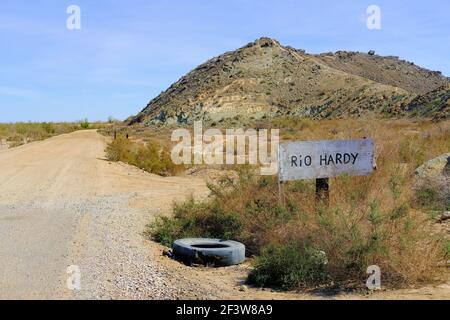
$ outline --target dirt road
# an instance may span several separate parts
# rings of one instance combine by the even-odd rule
[[[320,299],[325,297],[300,293],[282,293],[243,287],[242,282],[248,270],[248,265],[219,269],[189,268],[177,262],[161,256],[161,247],[142,236],[146,223],[156,214],[168,211],[174,201],[180,201],[191,195],[204,198],[208,193],[204,179],[192,176],[184,177],[162,178],[121,163],[110,163],[104,159],[105,138],[93,131],[80,131],[0,152],[0,299],[174,299],[178,298],[203,299]],[[370,297],[378,298],[450,298],[450,284],[433,287],[384,293]],[[78,266],[81,273],[80,290],[70,290],[67,285],[67,266]],[[342,295],[336,298],[366,298]]]
[[[141,233],[150,215],[171,205],[172,201],[194,194],[206,193],[205,183],[199,178],[163,178],[148,174],[126,165],[104,161],[105,139],[94,131],[80,131],[0,152],[0,298],[145,298],[172,298],[176,293],[176,289],[169,286],[158,268],[147,259],[146,251],[142,249],[144,240]],[[81,271],[81,291],[72,291],[67,289],[67,268],[71,265],[79,266]]]

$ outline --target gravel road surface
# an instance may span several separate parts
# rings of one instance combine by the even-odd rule
[[[167,271],[151,262],[147,255],[146,241],[142,233],[151,216],[171,205],[173,201],[181,200],[189,195],[205,193],[206,187],[202,179],[193,177],[161,178],[120,163],[110,163],[104,159],[105,138],[93,131],[80,131],[0,152],[0,299],[171,299],[177,297],[179,290],[165,277]],[[76,274],[67,272],[68,266],[78,266],[81,272],[81,290],[69,290],[67,283],[75,285]]]

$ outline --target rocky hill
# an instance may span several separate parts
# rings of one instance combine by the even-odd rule
[[[449,84],[450,80],[437,72],[430,71],[394,57],[381,57],[372,52],[366,54],[351,52],[340,52],[315,55],[305,53],[305,51],[283,46],[277,40],[262,38],[235,51],[229,52],[210,60],[194,69],[153,100],[136,116],[129,120],[129,124],[142,123],[147,125],[170,124],[186,124],[198,119],[213,122],[222,122],[228,119],[251,120],[267,117],[288,116],[319,118],[331,118],[354,117],[373,115],[395,115],[408,113],[410,103],[420,95]],[[423,115],[434,116],[435,107]]]

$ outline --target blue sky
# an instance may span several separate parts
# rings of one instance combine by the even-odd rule
[[[121,120],[140,111],[150,100],[197,65],[223,52],[236,49],[262,36],[277,38],[282,44],[304,49],[312,53],[342,50],[366,51],[373,49],[384,55],[396,55],[433,70],[439,70],[450,77],[450,2],[446,0],[410,1],[402,0],[343,0],[339,1],[305,0],[279,0],[275,1],[253,0],[173,0],[169,1],[135,0],[81,0],[77,1],[49,0],[0,0],[0,122],[21,121],[75,121],[86,117],[92,120],[106,120],[109,115]],[[382,30],[369,30],[366,26],[366,9],[373,3],[381,8]],[[66,29],[67,7],[74,4],[81,8],[81,30]]]

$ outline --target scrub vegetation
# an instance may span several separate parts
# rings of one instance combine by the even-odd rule
[[[93,129],[102,127],[105,124],[99,123],[90,124],[87,119],[77,123],[56,123],[48,122],[40,123],[30,122],[8,123],[0,123],[0,141],[4,147],[13,148],[29,142],[42,140],[56,135],[68,133],[78,130],[91,128]]]
[[[120,161],[137,167],[148,172],[164,176],[174,175],[184,170],[184,166],[172,164],[170,153],[170,149],[161,145],[161,143],[155,140],[151,140],[146,142],[133,141],[123,136],[119,136],[106,147],[106,156],[109,161]]]
[[[205,201],[190,200],[176,204],[172,217],[161,216],[149,225],[148,230],[154,239],[168,246],[177,238],[188,237],[209,237],[238,240],[246,244],[248,256],[253,257],[254,269],[249,276],[248,281],[258,286],[270,286],[286,289],[310,288],[336,286],[364,287],[367,267],[377,265],[381,268],[383,286],[392,288],[437,281],[446,273],[445,262],[450,258],[449,241],[445,234],[435,231],[432,210],[448,208],[449,194],[444,194],[431,183],[417,189],[415,170],[421,163],[450,151],[450,122],[415,122],[407,120],[334,120],[315,121],[286,118],[267,123],[258,123],[259,127],[280,128],[283,140],[351,139],[370,137],[375,139],[377,171],[366,177],[352,177],[344,176],[330,179],[330,203],[327,207],[315,204],[315,181],[298,181],[286,183],[284,187],[285,200],[280,202],[276,177],[259,176],[254,168],[246,166],[237,168],[239,178],[233,179],[225,176],[216,184],[210,185],[211,197]]]

